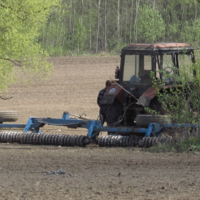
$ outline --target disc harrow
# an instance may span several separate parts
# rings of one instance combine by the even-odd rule
[[[74,135],[56,134],[34,133],[30,132],[26,133],[22,132],[2,131],[4,132],[0,132],[0,142],[3,143],[16,143],[23,144],[44,145],[69,146],[76,146],[83,147],[89,144],[90,142],[87,136],[79,135]],[[159,143],[163,144],[164,143],[168,143],[172,141],[172,138],[168,137],[144,137],[134,135],[132,136],[110,135],[105,135],[97,138],[96,143],[101,147],[137,147],[135,146],[146,148],[158,145]]]
[[[3,143],[16,143],[25,144],[44,145],[48,145],[67,146],[78,146],[83,147],[90,143],[88,139],[87,136],[77,135],[73,135],[57,134],[53,134],[37,133],[33,133],[29,132],[27,133],[21,132],[3,131],[5,132],[0,132],[0,142]]]
[[[6,124],[0,123],[0,129],[24,128],[22,132],[8,131],[4,131],[0,132],[0,143],[18,143],[22,144],[45,145],[68,146],[76,146],[83,147],[89,144],[94,142],[101,147],[139,147],[146,148],[157,145],[171,142],[173,138],[163,134],[163,130],[167,128],[171,129],[178,128],[190,128],[199,130],[200,126],[199,124],[168,124],[150,123],[148,127],[138,127],[140,126],[128,127],[123,126],[121,127],[115,127],[103,126],[100,120],[94,120],[86,118],[75,119],[73,118],[69,118],[69,113],[64,111],[62,118],[44,118],[30,117],[27,124]],[[41,127],[47,124],[53,126],[64,126],[68,128],[84,128],[88,130],[87,136],[79,135],[53,134],[42,133]],[[112,133],[112,135],[98,136],[103,132]],[[196,133],[197,135],[200,133]]]

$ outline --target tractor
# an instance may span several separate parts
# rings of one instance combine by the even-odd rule
[[[164,85],[165,86],[159,87],[160,92],[167,90],[168,92],[175,87],[176,80],[171,76],[165,76],[165,74],[172,75],[179,72],[175,69],[181,69],[183,62],[181,58],[184,54],[187,63],[191,63],[195,61],[194,54],[194,50],[192,46],[186,43],[166,43],[144,44],[132,43],[122,49],[121,54],[121,58],[120,69],[118,66],[115,72],[115,78],[117,79],[114,84],[111,85],[105,94],[102,100],[102,105],[107,105],[106,118],[105,120],[110,127],[115,126],[123,126],[127,127],[140,125],[146,127],[151,123],[155,123],[159,122],[164,123],[171,123],[169,118],[166,114],[166,110],[162,109],[162,102],[159,102],[155,88],[153,87],[152,80],[153,76],[157,80],[161,80]],[[146,111],[145,107],[155,110],[160,115],[151,115]]]

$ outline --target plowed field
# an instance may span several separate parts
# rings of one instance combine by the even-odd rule
[[[12,144],[0,144],[0,199],[33,199],[37,200],[42,199],[71,199],[75,200],[84,199],[150,199],[200,199],[200,155],[197,153],[149,153],[137,148],[102,148],[94,145],[83,148],[79,148],[51,146],[39,146]],[[32,85],[19,82],[23,78],[19,75],[19,80],[16,84],[11,86],[6,94],[1,97],[13,97],[8,100],[1,100],[2,110],[16,110],[20,113],[18,123],[26,123],[30,116],[60,118],[64,110],[74,114],[80,114],[84,113],[88,116],[95,119],[98,117],[98,107],[96,104],[96,100],[98,93],[104,86],[106,80],[114,76],[114,71],[120,60],[120,56],[108,56],[94,57],[60,57],[50,58],[49,61],[53,63],[54,69],[47,82],[33,81]],[[77,134],[87,134],[86,130],[71,130],[61,127],[44,126],[43,132],[52,133]],[[66,174],[56,175],[49,173],[51,171],[57,171],[61,169],[64,170]]]

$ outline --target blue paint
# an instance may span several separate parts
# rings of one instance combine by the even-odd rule
[[[68,112],[64,112],[62,118],[63,119],[69,119],[69,113]]]

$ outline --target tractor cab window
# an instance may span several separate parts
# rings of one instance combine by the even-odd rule
[[[127,82],[131,84],[151,84],[152,80],[150,75],[151,73],[151,56],[141,55],[125,55],[124,62],[123,78],[123,82]]]
[[[158,55],[157,57],[156,66],[159,66],[156,69],[156,75],[157,79],[159,75],[159,79],[160,77],[164,83],[169,84],[175,82],[175,78],[174,75],[176,74],[177,70],[177,57],[173,56],[170,54],[166,54],[164,55]]]
[[[176,82],[177,78],[175,77],[178,75],[185,74],[183,73],[189,74],[192,79],[193,75],[193,71],[191,70],[192,62],[192,56],[187,54],[186,55],[180,54],[167,54],[163,55],[158,55],[157,58],[156,66],[158,66],[159,70],[156,67],[156,76],[158,79],[158,71],[160,75],[160,78],[162,78],[162,82],[166,83],[167,84],[171,84],[175,82]],[[179,67],[179,71],[178,69]]]
[[[161,69],[163,72],[162,80],[167,84],[170,83],[168,84],[175,82],[175,80],[176,80],[174,76],[177,71],[176,63],[174,63],[173,59],[176,59],[171,55],[161,55],[162,63],[162,67]]]

